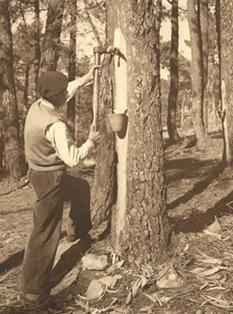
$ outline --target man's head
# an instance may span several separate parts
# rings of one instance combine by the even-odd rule
[[[67,96],[67,92],[68,80],[67,76],[62,73],[62,72],[53,71],[50,71],[42,73],[38,80],[37,87],[39,95],[53,104],[54,106],[59,107],[65,103]]]

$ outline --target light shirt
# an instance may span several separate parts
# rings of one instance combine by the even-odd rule
[[[68,96],[66,100],[67,103],[75,94],[78,88],[85,85],[85,86],[91,83],[92,81],[93,80],[87,79],[87,76],[83,76],[73,81],[69,82],[67,88]]]
[[[58,157],[66,164],[71,167],[76,166],[81,160],[85,158],[88,154],[95,146],[94,142],[89,139],[82,145],[78,148],[74,143],[71,137],[67,127],[65,123],[61,121],[58,121],[51,125],[46,131],[45,137],[50,141],[52,146],[55,150]],[[75,94],[78,87],[86,84],[85,77],[70,82],[67,87],[68,95],[67,101],[71,99]],[[42,98],[43,105],[53,109],[55,108],[53,104]]]

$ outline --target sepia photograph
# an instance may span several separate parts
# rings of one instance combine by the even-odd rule
[[[233,0],[0,0],[0,314],[233,314],[233,167],[233,87]]]

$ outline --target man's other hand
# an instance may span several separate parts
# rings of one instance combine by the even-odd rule
[[[90,128],[88,139],[90,140],[96,144],[98,144],[99,141],[101,136],[99,132],[97,131],[95,126],[92,124]]]

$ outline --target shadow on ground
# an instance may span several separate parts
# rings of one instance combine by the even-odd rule
[[[0,213],[0,216],[4,216],[12,214],[24,213],[25,212],[32,211],[32,207],[28,207],[26,208],[21,208],[17,210],[12,210],[4,211]]]
[[[11,270],[12,269],[22,264],[24,255],[24,249],[23,249],[11,255],[4,261],[0,263],[0,274]],[[62,232],[61,235],[61,240],[66,234],[66,232]]]
[[[224,168],[224,166],[222,162],[221,162],[216,165],[216,162],[213,162],[214,166],[204,172],[204,175],[201,176],[205,178],[201,180],[194,185],[193,188],[180,197],[176,199],[172,202],[168,204],[168,209],[172,209],[178,206],[179,204],[187,202],[192,199],[195,195],[199,194],[205,190],[211,183],[214,179],[215,179],[223,172]],[[195,169],[206,166],[207,165],[209,166],[210,161],[207,161],[202,163],[198,162],[196,163],[194,168],[190,169],[188,168],[183,170],[182,178],[192,178],[197,176],[196,174],[195,176],[196,171]],[[179,160],[180,165],[183,161],[184,160]],[[185,176],[184,173],[188,173]],[[185,160],[186,163],[188,161],[186,160]]]
[[[170,218],[171,224],[173,225],[173,229],[176,233],[181,232],[185,233],[192,232],[199,232],[203,230],[209,225],[214,222],[215,218],[216,217],[220,217],[226,214],[233,214],[233,208],[232,208],[227,204],[233,201],[233,190],[232,192],[228,194],[228,195],[217,202],[214,207],[208,208],[204,213],[202,212],[195,211],[191,213],[189,217],[187,219],[183,219],[179,217],[176,217]]]
[[[13,254],[6,259],[5,261],[0,263],[0,274],[8,271],[18,266],[22,263],[24,254],[24,250],[22,250],[18,252],[14,254]]]
[[[81,258],[89,248],[90,248],[93,241],[89,236],[86,236],[86,237],[82,239],[77,243],[73,245],[66,251],[61,255],[60,259],[56,265],[53,271],[52,276],[51,288],[52,288],[59,284],[67,274],[71,271],[73,267],[77,265],[78,262],[80,262]]]
[[[200,160],[192,158],[184,158],[182,159],[177,159],[167,160],[166,163],[166,180],[167,184],[169,184],[175,181],[177,181],[185,179],[192,179],[198,177],[205,177],[210,171],[210,169],[214,171],[213,167],[219,167],[219,160]]]

